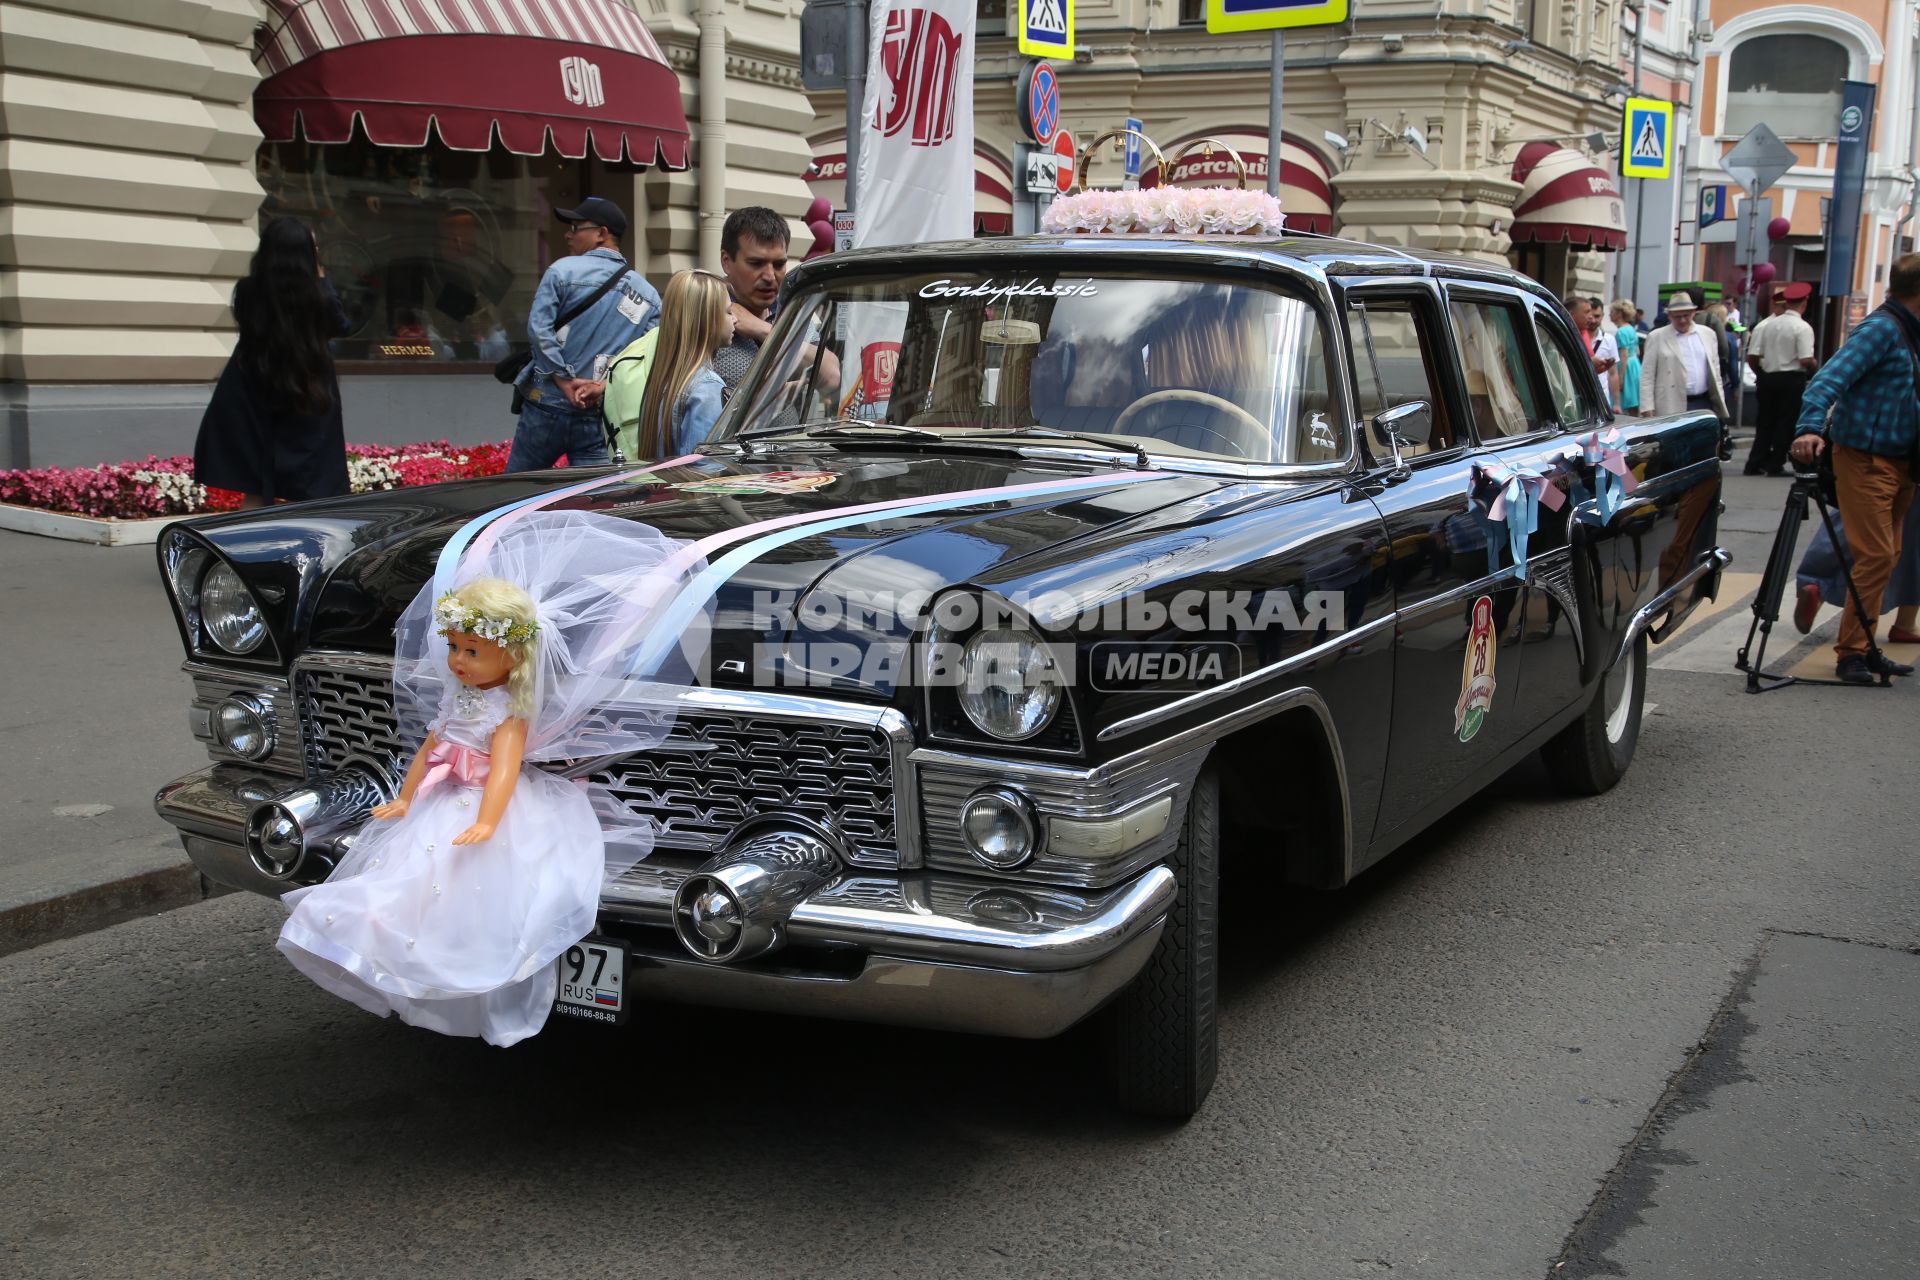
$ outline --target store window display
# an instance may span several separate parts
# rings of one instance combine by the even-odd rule
[[[256,165],[265,196],[261,217],[296,216],[314,229],[320,255],[348,313],[348,332],[334,347],[346,372],[487,370],[525,340],[527,312],[544,269],[566,249],[553,240],[554,212],[596,192],[630,190],[635,166],[546,155],[525,158],[498,147],[486,152],[462,152],[435,143],[423,148],[380,148],[357,133],[349,143],[325,146],[300,140],[262,145]]]

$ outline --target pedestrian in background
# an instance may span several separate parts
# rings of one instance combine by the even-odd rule
[[[1648,335],[1642,360],[1642,416],[1667,416],[1691,410],[1712,409],[1724,424],[1729,418],[1720,376],[1718,336],[1695,323],[1699,304],[1687,290],[1676,291],[1667,303],[1667,323]]]
[[[619,246],[629,226],[623,212],[612,200],[589,196],[576,209],[555,211],[565,224],[569,254],[550,265],[537,289],[527,322],[532,353],[515,382],[523,401],[506,470],[544,469],[565,455],[571,465],[599,465],[608,461],[607,441],[599,406],[606,374],[615,355],[660,323],[660,296],[644,278],[631,270]]]
[[[771,330],[772,321],[776,318],[780,291],[787,270],[790,232],[785,218],[765,206],[751,206],[731,212],[723,225],[721,237],[721,270],[730,293],[735,326],[728,345],[714,360],[714,366],[729,394],[737,386]]]
[[[1789,283],[1773,291],[1772,314],[1760,322],[1749,335],[1747,361],[1755,374],[1758,405],[1756,435],[1743,470],[1746,475],[1784,476],[1786,457],[1808,379],[1817,364],[1814,352],[1814,332],[1802,315],[1812,287],[1806,283]]]
[[[1869,649],[1890,579],[1902,553],[1904,524],[1915,495],[1916,452],[1920,445],[1920,253],[1898,258],[1889,272],[1887,301],[1861,323],[1807,385],[1790,453],[1797,463],[1810,467],[1829,447],[1839,504],[1854,558],[1853,578],[1859,609],[1852,600],[1843,607],[1836,650],[1836,676],[1847,683],[1870,684],[1881,674],[1911,675],[1913,668]]]
[[[1614,338],[1618,359],[1612,375],[1615,404],[1622,414],[1636,414],[1640,408],[1642,363],[1640,353],[1642,335],[1633,323],[1636,310],[1631,302],[1623,299],[1613,303],[1609,311],[1610,318],[1615,322]]]
[[[1727,307],[1721,303],[1714,303],[1699,315],[1698,319],[1713,335],[1718,346],[1719,374],[1723,399],[1729,406],[1733,404],[1741,376],[1738,339],[1729,324]]]
[[[328,341],[348,331],[346,315],[318,260],[317,246],[310,230],[297,220],[279,217],[265,227],[246,276],[236,284],[231,304],[240,336],[202,417],[194,452],[195,478],[203,485],[240,492],[243,507],[254,508],[277,502],[338,495],[350,492],[338,382]]]
[[[651,461],[689,453],[707,438],[722,409],[724,384],[714,365],[715,355],[733,341],[736,321],[726,282],[711,273],[691,268],[675,274],[665,293],[665,311],[640,409],[636,458]]]

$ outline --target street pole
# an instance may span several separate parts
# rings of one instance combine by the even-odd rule
[[[1266,182],[1267,193],[1277,199],[1280,193],[1281,147],[1284,86],[1285,31],[1277,28],[1272,33],[1272,54],[1271,87],[1268,120],[1268,172]]]
[[[1646,178],[1635,179],[1633,247],[1628,294],[1635,306],[1639,306],[1639,293],[1640,269],[1644,246],[1642,241]],[[1644,47],[1645,0],[1635,10],[1635,44],[1632,73],[1633,96],[1637,97],[1641,94]],[[1625,136],[1625,127],[1623,122],[1622,151],[1630,149],[1632,140]]]
[[[846,134],[845,157],[847,167],[843,212],[855,211],[856,190],[861,144],[865,67],[868,54],[869,14],[866,0],[850,0],[848,5],[844,79]]]

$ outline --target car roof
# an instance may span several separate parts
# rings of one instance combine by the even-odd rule
[[[795,265],[792,284],[801,287],[848,272],[862,274],[894,268],[921,272],[938,269],[942,259],[956,267],[1003,268],[1022,263],[1056,262],[1064,255],[1131,265],[1147,262],[1216,268],[1255,264],[1322,283],[1344,278],[1378,276],[1430,276],[1496,283],[1521,288],[1550,302],[1552,296],[1540,284],[1504,265],[1458,255],[1421,250],[1408,250],[1327,236],[1300,234],[1271,238],[1245,236],[1051,235],[987,238],[838,251]]]

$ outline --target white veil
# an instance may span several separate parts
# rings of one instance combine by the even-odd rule
[[[538,624],[534,700],[524,758],[529,764],[579,761],[646,750],[664,740],[672,728],[677,695],[704,671],[711,608],[698,612],[645,678],[628,675],[636,655],[682,587],[707,567],[690,546],[633,521],[585,511],[540,512],[513,517],[483,529],[454,566],[423,586],[397,623],[394,674],[395,705],[402,742],[416,745],[449,714],[459,683],[447,669],[448,641],[436,628],[432,609],[439,595],[479,578],[500,578],[524,588],[533,599]],[[590,787],[590,796],[608,834],[610,874],[617,874],[651,848],[650,832],[634,828],[635,819],[612,797]]]

